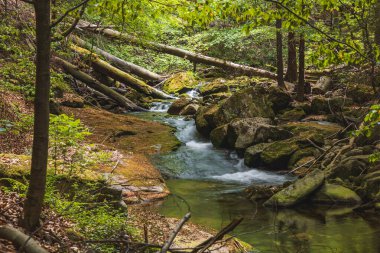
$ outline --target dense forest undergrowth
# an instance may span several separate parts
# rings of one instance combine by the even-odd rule
[[[256,8],[248,1],[200,1],[196,3],[173,0],[166,2],[98,0],[88,1],[51,1],[52,9],[44,9],[50,0],[17,1],[3,0],[1,4],[0,48],[0,252],[151,252],[262,252],[257,248],[234,237],[233,230],[243,221],[238,214],[227,223],[221,219],[219,230],[188,221],[188,215],[180,219],[163,216],[156,207],[172,193],[166,182],[172,178],[210,182],[243,182],[243,195],[252,202],[272,210],[297,207],[306,204],[310,209],[321,206],[344,207],[362,217],[375,217],[380,209],[380,132],[379,128],[380,48],[379,1],[363,1],[350,5],[345,2],[313,1],[307,4],[302,1],[262,1]],[[241,165],[237,171],[224,168],[212,175],[198,175],[176,160],[191,159],[180,155],[187,146],[205,154],[210,150],[237,155]],[[273,226],[274,233],[288,233],[298,252],[317,252],[305,247],[299,233],[287,219]],[[193,122],[200,142],[184,142],[181,135],[187,128],[178,128],[178,123]],[[248,178],[255,169],[282,179],[278,181],[241,180],[241,174]],[[210,162],[200,156],[191,158],[199,164]],[[173,194],[178,203],[189,205],[180,195]],[[173,159],[162,167],[162,157]]]

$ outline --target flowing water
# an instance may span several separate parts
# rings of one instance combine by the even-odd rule
[[[209,140],[205,139],[196,132],[194,121],[179,117],[168,117],[165,112],[170,104],[162,104],[158,103],[152,108],[152,112],[140,114],[141,117],[166,123],[176,127],[177,131],[176,135],[183,144],[179,149],[169,154],[156,156],[152,158],[158,168],[172,179],[167,180],[167,184],[173,194],[160,205],[159,210],[164,216],[181,218],[188,211],[192,211],[192,222],[208,227],[219,229],[228,224],[233,218],[244,217],[243,223],[233,232],[237,237],[253,245],[257,252],[313,252],[380,253],[380,218],[369,216],[363,217],[354,213],[348,208],[317,208],[306,204],[296,209],[280,210],[265,209],[261,203],[252,202],[246,199],[243,192],[246,186],[250,184],[281,184],[286,181],[294,179],[290,176],[283,175],[268,171],[247,168],[235,152],[214,148]],[[192,96],[198,95],[193,92]]]

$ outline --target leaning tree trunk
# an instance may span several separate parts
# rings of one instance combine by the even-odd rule
[[[305,84],[305,42],[304,35],[301,31],[300,37],[299,48],[299,74],[298,83],[296,87],[296,92],[297,92],[296,96],[298,101],[302,101],[304,100]]]
[[[51,40],[50,17],[50,0],[39,0],[34,2],[36,25],[36,43],[37,47],[36,58],[36,76],[34,110],[34,134],[32,150],[32,154],[31,171],[28,189],[23,211],[23,224],[28,231],[32,231],[38,227],[43,204],[46,184],[47,165],[48,159],[49,125],[49,104],[50,82],[50,62]]]
[[[48,251],[41,247],[34,239],[18,230],[8,225],[3,225],[5,226],[0,226],[0,239],[4,239],[11,242],[15,245],[16,249],[20,250],[22,247],[22,252],[31,253],[48,253]]]
[[[145,80],[150,81],[161,82],[165,80],[165,77],[162,76],[148,70],[142,67],[126,61],[114,56],[103,50],[88,43],[76,36],[71,36],[71,40],[77,45],[81,47],[86,48],[102,56],[111,64],[116,67],[125,72],[131,73]]]
[[[276,22],[276,41],[277,61],[277,78],[278,86],[281,87],[285,87],[284,79],[283,72],[284,74],[283,55],[283,38],[281,28],[282,30],[282,21],[281,19],[277,19]]]
[[[144,82],[122,71],[106,62],[102,60],[95,54],[83,48],[73,45],[70,47],[81,56],[86,59],[90,61],[95,70],[125,84],[138,91],[146,95],[151,96],[157,98],[164,99],[173,98],[173,97],[155,88],[150,86]]]
[[[297,81],[297,55],[296,42],[295,33],[293,32],[289,32],[288,35],[288,52],[287,67],[287,71],[285,76],[285,80],[289,82],[294,83]]]
[[[101,93],[117,102],[121,106],[129,110],[134,111],[147,111],[139,106],[138,106],[128,99],[105,85],[101,83],[87,74],[81,71],[74,65],[58,57],[54,57],[54,61],[58,63],[64,70],[64,71],[87,85],[93,89]]]
[[[126,34],[124,34],[114,30],[106,28],[100,28],[96,25],[93,25],[86,22],[82,22],[78,27],[96,32],[99,32],[106,36],[110,38],[119,39],[124,41],[130,44],[139,46],[153,50],[159,52],[169,54],[183,58],[188,60],[194,63],[200,63],[213,66],[236,71],[249,76],[257,76],[264,77],[277,80],[277,75],[269,71],[248,66],[235,63],[221,59],[216,58],[207,56],[197,53],[192,52],[182,49],[158,43],[146,41],[143,41],[133,36]]]

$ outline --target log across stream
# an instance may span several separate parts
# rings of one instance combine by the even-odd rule
[[[267,171],[247,168],[235,153],[219,149],[215,149],[207,139],[203,139],[196,131],[193,119],[187,122],[184,118],[174,117],[167,117],[165,112],[169,105],[168,103],[157,103],[150,112],[137,113],[143,118],[163,122],[176,127],[177,131],[176,135],[183,144],[178,150],[166,155],[157,155],[151,159],[163,174],[169,175],[171,179],[166,182],[173,195],[165,200],[157,207],[159,212],[165,216],[180,218],[188,211],[189,204],[192,214],[192,222],[208,227],[219,229],[229,223],[233,218],[244,217],[243,223],[235,229],[234,233],[241,239],[253,245],[260,252],[355,252],[378,253],[380,248],[380,226],[368,217],[362,217],[346,208],[336,208],[332,207],[318,208],[306,205],[293,209],[273,210],[262,207],[261,203],[252,202],[245,198],[243,191],[246,186],[253,183],[258,184],[280,184],[294,178]]]

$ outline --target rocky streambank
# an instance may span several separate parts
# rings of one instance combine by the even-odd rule
[[[198,132],[210,139],[214,147],[235,150],[247,166],[298,176],[294,182],[288,182],[281,186],[255,185],[248,187],[247,194],[252,200],[265,199],[264,206],[283,207],[291,207],[309,200],[317,204],[324,204],[374,207],[379,208],[380,187],[379,180],[380,166],[369,162],[369,156],[380,150],[378,133],[368,139],[362,136],[352,137],[352,131],[359,126],[373,98],[370,88],[365,86],[340,84],[328,77],[323,76],[315,83],[306,88],[307,97],[303,102],[295,101],[291,83],[287,83],[287,90],[279,89],[274,82],[243,77],[228,79],[218,78],[205,83],[198,88],[199,97],[193,98],[183,95],[170,106],[168,113],[176,115],[183,115],[194,118]]]

